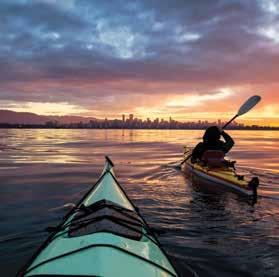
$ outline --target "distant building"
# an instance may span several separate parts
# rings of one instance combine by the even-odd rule
[[[122,122],[125,122],[125,114],[122,114]]]
[[[133,114],[129,114],[129,120],[132,121],[133,121],[134,117],[134,115]]]

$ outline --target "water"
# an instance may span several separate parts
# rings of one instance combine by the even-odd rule
[[[78,201],[97,179],[102,169],[105,155],[109,154],[116,165],[115,170],[119,180],[132,200],[140,209],[150,225],[164,232],[159,238],[165,249],[169,254],[181,276],[187,276],[186,272],[188,265],[200,276],[279,276],[279,131],[230,131],[237,143],[229,157],[238,161],[238,168],[244,175],[256,175],[260,177],[259,199],[257,205],[252,206],[243,198],[233,193],[220,191],[210,192],[201,189],[197,190],[176,167],[177,161],[181,160],[182,149],[185,144],[192,146],[202,137],[202,131],[174,130],[32,130],[1,129],[0,134],[0,219],[0,260],[1,276],[13,276],[46,237],[44,230],[47,226],[56,226],[66,212],[64,205]]]

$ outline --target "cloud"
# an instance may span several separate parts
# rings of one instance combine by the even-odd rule
[[[44,102],[46,103],[34,102],[15,103],[8,101],[0,101],[0,109],[12,109],[13,111],[20,112],[33,111],[31,112],[36,113],[42,115],[56,115],[75,114],[79,114],[87,112],[85,109],[76,105],[72,105],[67,103],[67,102],[54,103],[50,103]]]
[[[207,103],[210,101],[215,101],[221,99],[225,99],[232,95],[233,92],[229,89],[227,88],[223,88],[218,92],[214,94],[193,95],[189,95],[177,98],[172,98],[168,104],[167,103],[167,107],[172,108],[180,108],[193,107],[202,106],[205,102]]]
[[[0,84],[0,100],[21,103],[67,103],[73,107],[78,106],[77,110],[100,115],[109,113],[113,107],[115,115],[124,111],[152,110],[155,105],[162,113],[172,112],[171,106],[177,106],[181,99],[187,99],[187,112],[191,108],[196,110],[197,103],[206,103],[212,99],[219,104],[218,109],[222,110],[223,98],[214,98],[224,88],[228,88],[233,92],[229,97],[235,97],[237,104],[250,93],[261,90],[267,105],[278,98],[274,93],[279,86],[277,71],[279,65],[278,36],[276,29],[278,22],[278,2],[273,0],[243,1],[238,0],[186,1],[178,0],[126,1],[122,0],[108,1],[81,0],[77,1],[33,0],[33,1],[5,0],[1,2],[0,19],[0,61],[1,65]]]

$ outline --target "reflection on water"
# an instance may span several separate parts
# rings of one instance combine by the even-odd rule
[[[172,130],[30,130],[2,129],[0,132],[0,199],[1,203],[0,218],[0,263],[2,276],[13,276],[16,269],[20,267],[47,235],[43,230],[48,226],[56,225],[65,213],[63,206],[68,203],[75,203],[97,179],[102,169],[104,155],[109,155],[116,164],[116,173],[120,182],[151,225],[164,232],[159,238],[174,261],[180,273],[184,277],[188,265],[201,276],[278,276],[279,260],[279,205],[279,148],[279,131],[230,131],[236,144],[229,158],[237,160],[241,174],[259,176],[261,183],[259,190],[259,202],[255,207],[249,206],[239,195],[219,190],[209,191],[202,187],[194,187],[175,166],[181,157],[184,144],[193,146],[201,139],[202,131]]]

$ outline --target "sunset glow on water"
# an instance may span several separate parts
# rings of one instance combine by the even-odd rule
[[[114,162],[117,177],[134,203],[139,207],[149,224],[164,232],[159,238],[165,249],[170,255],[182,277],[188,265],[202,276],[248,276],[276,276],[278,272],[278,235],[279,167],[279,135],[278,131],[229,131],[236,143],[228,158],[237,160],[237,167],[240,173],[248,176],[258,176],[260,180],[258,203],[253,207],[242,197],[229,191],[217,190],[210,191],[195,187],[176,166],[182,158],[183,145],[194,146],[201,138],[203,131],[183,130],[26,130],[2,129],[0,133],[0,171],[1,183],[0,187],[1,209],[0,235],[1,253],[1,269],[7,276],[13,276],[16,271],[30,256],[46,237],[47,233],[43,232],[46,227],[57,225],[67,211],[62,206],[79,201],[82,196],[96,181],[101,173],[104,161],[104,155],[109,155]]]

